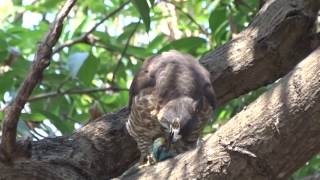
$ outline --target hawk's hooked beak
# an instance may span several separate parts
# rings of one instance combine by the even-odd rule
[[[175,142],[181,138],[181,135],[179,134],[180,130],[180,126],[179,124],[177,125],[175,124],[179,122],[174,122],[173,125],[170,125],[169,139],[168,142],[168,149],[170,149],[171,145],[171,144]]]

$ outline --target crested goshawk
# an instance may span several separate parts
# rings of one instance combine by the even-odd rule
[[[195,147],[202,130],[202,126],[209,120],[216,105],[215,94],[210,80],[210,76],[207,70],[197,61],[190,55],[180,53],[176,51],[169,51],[150,58],[144,63],[134,78],[129,91],[129,104],[130,114],[126,126],[129,133],[135,140],[141,153],[140,160],[141,163],[145,162],[151,151],[153,141],[159,137],[165,137],[172,150],[177,153],[180,153]]]

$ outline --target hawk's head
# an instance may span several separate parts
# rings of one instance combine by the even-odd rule
[[[197,113],[200,107],[201,103],[199,100],[195,100],[189,97],[183,96],[185,97],[182,97],[176,98],[168,102],[165,106],[161,108],[157,117],[162,126],[165,128],[167,132],[169,137],[169,141],[175,142],[180,139],[188,137],[192,132],[193,129],[199,125],[199,121],[197,115]]]

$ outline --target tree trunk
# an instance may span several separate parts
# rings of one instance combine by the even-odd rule
[[[227,179],[240,175],[262,179],[287,177],[295,169],[311,157],[319,147],[314,138],[305,139],[312,136],[320,138],[315,129],[319,127],[314,118],[319,118],[319,105],[313,102],[319,102],[319,92],[312,88],[319,85],[319,63],[309,69],[315,71],[311,74],[303,71],[308,65],[304,61],[300,68],[293,72],[291,78],[287,76],[283,81],[243,112],[230,121],[204,143],[203,149],[192,151],[179,156],[172,160],[158,164],[156,167],[161,167],[165,165],[169,167],[176,166],[173,170],[178,176],[184,173],[192,177],[196,175],[200,178],[211,177],[219,177]],[[297,63],[311,52],[318,40],[313,38],[314,24],[320,4],[318,0],[271,0],[266,2],[251,25],[233,40],[215,51],[203,57],[201,61],[210,72],[220,105],[240,95],[272,82],[289,72]],[[100,119],[89,123],[72,135],[54,138],[49,138],[32,143],[32,159],[16,161],[13,166],[0,164],[0,179],[107,179],[118,176],[140,157],[136,145],[126,131],[124,126],[129,112],[124,108],[118,112],[106,115]],[[144,169],[144,174],[139,173],[134,175],[148,177],[153,167]],[[161,173],[156,173],[159,177],[172,176],[170,173],[166,174],[169,169],[165,167]],[[307,81],[306,77],[315,78],[312,82]],[[298,100],[296,98],[297,93],[301,93]],[[270,111],[265,111],[265,107],[269,107]],[[305,148],[301,154],[301,147]],[[306,73],[304,78],[302,73]],[[305,136],[300,136],[303,132]]]

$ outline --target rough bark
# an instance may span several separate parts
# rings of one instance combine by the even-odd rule
[[[17,128],[19,117],[23,108],[36,85],[41,81],[44,69],[49,66],[51,58],[53,46],[56,44],[62,32],[64,19],[65,19],[76,2],[76,0],[68,0],[64,5],[61,10],[57,15],[55,20],[50,29],[48,33],[39,45],[33,62],[30,70],[26,78],[21,85],[17,93],[17,95],[9,106],[5,110],[5,114],[4,118],[0,149],[0,158],[2,162],[7,162],[11,163],[11,161],[20,158],[28,158],[31,154],[30,150],[31,148],[31,142],[27,140],[25,141],[16,142]]]
[[[32,159],[23,161],[16,161],[14,166],[10,166],[0,165],[0,179],[32,179],[61,180],[102,179],[108,179],[112,176],[121,174],[133,161],[140,156],[135,143],[131,137],[127,134],[123,125],[127,118],[128,112],[126,107],[118,112],[109,114],[103,117],[99,120],[92,121],[69,137],[47,138],[37,142],[33,142],[32,149]]]
[[[319,44],[313,44],[314,23],[320,2],[316,0],[308,0],[304,1],[298,0],[289,1],[281,0],[268,0],[259,12],[254,20],[249,27],[239,34],[232,40],[216,50],[205,55],[201,60],[202,64],[211,72],[211,77],[220,103],[222,104],[233,98],[246,93],[251,90],[256,88],[273,82],[284,75],[296,65],[300,60],[311,52],[313,48]]]
[[[268,180],[285,179],[314,155],[320,151],[320,77],[320,47],[310,55],[270,89],[251,104],[222,127],[214,134],[207,138],[202,146],[192,151],[183,154],[171,160],[159,163],[122,179],[201,179]]]
[[[242,33],[236,38],[211,54],[204,57],[201,61],[211,73],[213,82],[218,96],[218,102],[222,104],[231,99],[266,84],[274,81],[287,72],[312,50],[312,40],[309,36],[313,31],[313,27],[319,4],[317,0],[310,1],[296,0],[289,1],[283,0],[268,1],[259,13],[255,21]],[[108,179],[119,175],[126,169],[138,158],[139,154],[135,143],[125,130],[124,123],[127,118],[128,113],[125,108],[116,113],[109,114],[99,120],[91,122],[69,137],[50,138],[32,143],[32,159],[18,161],[12,166],[0,165],[0,179]],[[249,170],[245,171],[241,168],[232,166],[234,171],[225,173],[230,173],[230,178],[236,171],[250,173],[254,166],[258,164],[257,168],[265,169],[264,173],[269,172],[268,167],[279,167],[272,164],[267,165],[259,158],[264,156],[257,154],[255,159],[251,160],[246,153],[238,153],[232,146],[243,147],[237,142],[230,145],[213,147],[212,149],[223,150],[228,147],[232,149],[226,155],[232,154],[232,162],[223,158],[226,162],[214,158],[206,162],[209,168],[216,164],[221,164],[222,170],[228,168],[235,163],[248,166]],[[232,136],[241,140],[240,133],[247,138],[248,145],[252,145],[254,137],[244,135],[252,133],[255,127],[256,132],[260,132],[262,137],[268,136],[272,132],[266,124],[252,124],[251,129],[244,129],[242,125],[246,123],[246,117],[242,120],[237,115],[239,124],[234,124],[237,128],[235,132],[228,131],[227,127],[232,126],[232,121],[225,126],[219,132],[226,130],[225,134],[217,134],[213,137],[220,137],[228,143]],[[249,148],[252,152],[257,153],[256,149],[272,146],[276,149],[282,147],[278,140],[264,146],[260,144],[250,147],[242,145]],[[186,157],[191,156],[192,151],[166,163],[179,167],[183,166],[174,163]],[[281,121],[280,132],[284,129],[279,138],[290,138],[297,140],[304,137],[288,137]],[[308,158],[303,158],[288,164],[299,164]],[[217,139],[211,138],[205,143],[214,144]],[[290,114],[285,118],[285,114],[281,117],[295,122]],[[214,157],[209,154],[202,154],[203,157]],[[193,173],[186,169],[181,172]],[[308,1],[312,6],[305,6]],[[259,113],[258,108],[253,115]],[[271,158],[284,154],[276,154]],[[270,172],[277,173],[273,168]],[[198,165],[204,168],[204,163]],[[246,152],[235,147],[238,151]],[[190,168],[192,162],[188,160]],[[273,123],[269,118],[267,122]],[[269,131],[261,131],[265,128]],[[222,157],[218,153],[216,157]],[[292,166],[288,168],[292,172]],[[294,126],[289,124],[288,128]],[[270,163],[267,157],[266,162]],[[296,112],[300,112],[299,107]],[[300,122],[301,118],[296,120]],[[241,43],[240,39],[245,42]]]

